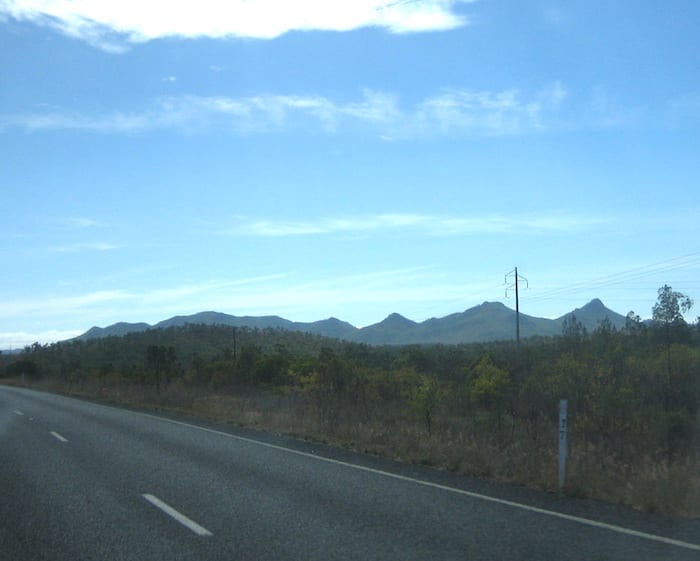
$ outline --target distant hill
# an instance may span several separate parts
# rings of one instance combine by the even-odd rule
[[[81,335],[75,338],[78,340],[86,340],[114,336],[123,336],[128,333],[137,332],[141,332],[153,327],[146,323],[133,323],[119,322],[105,328],[97,327],[93,327]]]
[[[187,324],[228,325],[233,327],[268,328],[278,328],[292,330],[295,323],[277,316],[244,316],[240,317],[212,311],[206,311],[187,316],[176,316],[158,323],[153,327],[158,328],[166,328],[180,326]]]
[[[311,323],[294,323],[294,329],[333,338],[351,340],[355,335],[358,329],[350,323],[342,321],[336,318],[332,317],[327,319]]]
[[[359,330],[352,336],[352,340],[372,344],[406,344],[419,342],[417,335],[421,324],[415,322],[404,317],[397,313],[393,313],[380,322],[363,328]]]
[[[443,318],[426,320],[422,325],[422,338],[434,343],[442,342],[446,343],[477,342],[514,339],[516,331],[516,312],[501,303],[485,302],[481,305],[469,309],[464,312],[450,315]],[[520,314],[520,326],[521,338],[536,336],[558,335],[562,330],[554,325],[551,320]]]
[[[559,333],[561,333],[561,329],[566,318],[572,315],[590,332],[596,329],[602,320],[606,318],[610,321],[612,325],[618,329],[624,328],[626,324],[626,317],[610,310],[598,299],[594,299],[584,306],[566,314],[555,320],[560,326]]]
[[[333,338],[376,345],[429,344],[433,343],[452,344],[483,342],[515,339],[516,312],[501,303],[485,302],[480,305],[440,318],[434,318],[418,323],[396,313],[391,314],[381,322],[359,329],[349,323],[333,318],[312,322],[295,322],[276,316],[235,316],[218,312],[208,311],[186,316],[176,316],[158,323],[152,326],[146,323],[118,323],[104,328],[94,327],[75,339],[83,340],[111,336],[120,336],[133,332],[195,324],[222,325],[263,329],[268,328],[306,332]],[[539,318],[520,313],[520,328],[521,338],[537,336],[555,336],[561,334],[565,319],[572,315],[591,333],[606,318],[618,329],[625,327],[626,317],[607,308],[599,299],[595,299],[584,306],[555,319]]]

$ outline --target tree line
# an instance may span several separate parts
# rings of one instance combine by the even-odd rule
[[[371,424],[398,426],[408,423],[427,438],[446,439],[457,434],[473,443],[485,443],[503,452],[552,450],[558,400],[568,398],[571,436],[583,458],[608,462],[620,469],[634,470],[635,461],[682,462],[697,460],[698,414],[700,407],[700,322],[688,324],[683,317],[692,307],[691,299],[667,286],[660,288],[650,323],[629,312],[625,329],[616,329],[608,320],[589,333],[573,315],[567,318],[560,336],[524,340],[518,348],[513,341],[462,345],[371,346],[276,329],[255,329],[189,325],[93,340],[64,342],[41,346],[36,343],[17,356],[3,356],[3,375],[58,380],[70,388],[89,383],[107,387],[129,387],[162,394],[174,389],[232,395],[268,392],[289,396],[329,434]]]

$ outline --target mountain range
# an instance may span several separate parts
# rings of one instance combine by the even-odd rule
[[[516,339],[516,312],[501,303],[485,302],[480,305],[440,318],[433,318],[420,322],[413,321],[397,313],[393,313],[380,322],[363,328],[359,328],[333,317],[315,322],[294,322],[278,316],[237,316],[210,311],[184,316],[176,316],[153,325],[145,323],[117,323],[104,328],[94,327],[75,339],[82,340],[113,336],[121,336],[133,332],[195,324],[218,325],[264,329],[274,328],[311,333],[333,338],[376,345],[431,344],[454,344]],[[555,319],[539,318],[520,313],[520,338],[560,335],[566,319],[572,315],[590,332],[606,319],[619,330],[625,326],[626,317],[609,309],[598,299],[594,299],[584,306]]]

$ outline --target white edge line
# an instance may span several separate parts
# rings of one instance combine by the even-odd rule
[[[354,464],[257,440],[232,434],[217,430],[138,411],[131,411],[118,407],[92,403],[93,405],[110,409],[115,409],[121,412],[130,412],[145,417],[214,434],[268,448],[286,452],[321,461],[413,483],[486,501],[582,524],[665,544],[696,551],[700,551],[700,545],[631,529],[590,519],[579,517],[494,497],[405,476],[360,465]],[[51,433],[58,438],[63,439],[56,433]]]
[[[322,461],[392,478],[442,490],[478,499],[582,524],[636,537],[692,550],[700,551],[700,545],[635,530],[594,520],[545,509],[448,486],[414,478],[321,456],[224,432],[146,413],[134,412],[139,415],[178,425],[196,429],[241,441]]]
[[[212,533],[189,518],[151,494],[142,494],[143,498],[186,527],[195,533],[201,536],[212,536]]]
[[[58,433],[54,431],[50,431],[50,434],[60,441],[66,443],[64,442],[68,442],[68,440]]]

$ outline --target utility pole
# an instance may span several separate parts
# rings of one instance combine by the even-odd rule
[[[518,350],[520,347],[520,340],[519,295],[519,281],[524,281],[527,289],[528,285],[528,282],[526,278],[519,275],[517,267],[514,270],[506,274],[505,279],[506,288],[505,293],[506,298],[508,298],[508,291],[514,288],[516,301],[516,343]]]
[[[237,356],[237,338],[236,340],[237,330],[235,326],[233,328],[233,359],[235,363]]]

